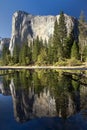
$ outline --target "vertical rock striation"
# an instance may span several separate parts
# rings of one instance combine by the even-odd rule
[[[11,55],[13,55],[13,51],[15,43],[20,44],[20,45],[27,41],[28,41],[28,44],[34,39],[38,36],[38,37],[43,39],[44,41],[46,38],[47,42],[50,36],[51,37],[53,34],[54,28],[54,24],[56,19],[59,20],[59,15],[54,16],[50,15],[46,16],[35,16],[22,11],[18,11],[13,14],[12,23],[12,34],[10,43],[9,48],[9,49],[11,53]],[[76,25],[77,21],[76,23],[77,20],[74,18],[65,14],[65,19],[67,30],[67,34],[69,34],[74,28],[74,30],[76,29]],[[75,31],[74,31],[75,33],[77,32]]]

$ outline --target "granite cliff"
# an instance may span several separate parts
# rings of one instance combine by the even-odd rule
[[[51,37],[53,35],[54,27],[55,20],[57,19],[58,22],[59,18],[60,15],[52,16],[53,15],[43,16],[35,16],[22,11],[18,11],[13,14],[12,23],[12,32],[11,39],[9,47],[9,49],[11,53],[11,55],[13,55],[13,51],[15,43],[19,44],[23,44],[26,41],[28,41],[28,44],[34,39],[38,36],[38,37],[43,39],[44,41],[46,38],[47,42],[50,36]],[[73,17],[69,16],[65,14],[63,15],[65,15],[65,19],[67,30],[67,35],[69,35],[69,34],[73,29],[74,31],[74,36],[77,37],[77,20]]]
[[[10,39],[11,38],[1,38],[0,41],[0,55],[2,53],[3,47],[4,45],[8,47],[9,47]]]

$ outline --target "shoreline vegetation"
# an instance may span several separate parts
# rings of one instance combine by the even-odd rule
[[[59,22],[56,20],[54,24],[54,31],[52,36],[47,40],[39,37],[39,36],[28,43],[29,42],[25,39],[24,43],[15,43],[13,48],[12,55],[7,46],[4,46],[3,49],[0,60],[0,65],[5,66],[6,69],[23,69],[21,68],[28,69],[33,69],[31,68],[37,69],[46,68],[53,69],[51,68],[59,69],[63,69],[86,68],[87,66],[87,42],[87,24],[85,20],[83,19],[79,19],[79,23],[77,27],[79,31],[79,33],[77,36],[77,30],[75,33],[73,29],[71,29],[70,35],[67,35],[67,29],[65,21],[65,16],[63,12],[60,13]],[[4,69],[4,67],[0,68],[3,69]],[[83,17],[83,16],[84,15],[80,16]]]
[[[17,70],[22,69],[61,69],[72,70],[76,69],[76,70],[80,69],[78,70],[87,70],[87,66],[83,65],[81,66],[0,66],[0,70],[8,70],[12,69],[10,70],[14,69],[12,70],[19,69]]]

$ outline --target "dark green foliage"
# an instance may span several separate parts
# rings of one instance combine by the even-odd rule
[[[41,84],[40,80],[38,76],[38,73],[36,72],[34,72],[32,76],[33,80],[33,85],[35,89],[35,92],[39,95],[41,90],[43,90],[43,86],[41,86]]]
[[[2,56],[2,61],[5,66],[7,63],[6,59],[7,47],[5,46],[3,47]]]
[[[62,12],[60,13],[59,24],[59,28],[58,29],[61,43],[64,44],[64,40],[66,39],[67,35],[67,31],[66,26],[64,13]]]
[[[49,43],[48,48],[48,52],[47,56],[48,60],[47,59],[48,63],[48,64],[52,64],[53,62],[54,55],[53,54],[53,48]]]
[[[59,42],[60,42],[60,46],[59,46],[59,60],[61,60],[62,58],[65,58],[67,54],[67,53],[66,53],[67,51],[65,51],[65,48],[67,48],[67,45],[66,45],[69,42],[67,41],[67,28],[66,28],[65,17],[63,12],[60,13],[60,18],[59,18],[59,27],[58,26],[59,38],[60,39]],[[66,50],[67,50],[67,49]]]
[[[87,21],[86,23],[84,12],[82,11],[80,16],[79,23],[79,46],[81,58],[81,61],[84,61],[84,49],[86,45],[87,41]]]
[[[33,41],[32,54],[32,60],[34,64],[37,60],[39,53],[40,55],[40,51],[42,40],[40,44],[40,42],[39,37],[36,37],[38,38]]]
[[[46,48],[42,48],[44,49],[41,49],[41,51],[39,55],[38,54],[37,64],[40,65],[46,65],[47,63],[47,55]]]
[[[49,52],[50,56],[52,52],[53,57],[51,58],[53,58],[53,62],[57,62],[58,60],[58,36],[57,38],[58,35],[56,31],[56,28],[59,28],[55,26],[58,25],[56,23],[55,21],[54,31],[53,40],[53,46],[50,45],[49,48],[50,49]]]
[[[58,26],[59,28],[58,23],[56,19],[54,26],[54,30],[53,39],[53,45],[52,49],[53,57],[53,62],[57,62],[58,60],[58,58],[59,54],[58,56],[59,52],[59,48],[61,47],[60,44],[60,38],[59,37]]]
[[[3,49],[2,57],[2,61],[3,65],[7,65],[9,64],[14,65],[12,64],[23,65],[31,65],[29,64],[36,65],[34,64],[43,65],[67,65],[67,62],[71,61],[70,62],[71,66],[72,64],[72,62],[75,61],[79,60],[81,55],[81,61],[86,61],[87,59],[87,47],[85,47],[85,44],[87,40],[87,29],[85,29],[87,25],[82,11],[79,22],[79,43],[77,42],[73,42],[75,41],[74,30],[71,30],[70,34],[67,35],[67,31],[65,19],[65,16],[63,12],[60,13],[59,21],[55,20],[54,27],[54,31],[52,36],[50,36],[49,40],[41,40],[44,38],[41,38],[39,39],[38,35],[37,38],[32,41],[28,46],[28,44],[26,41],[21,47],[21,49],[16,43],[15,45],[13,53],[13,57],[10,56],[9,53],[8,49],[5,46]]]
[[[71,57],[71,48],[73,44],[74,40],[73,33],[72,31],[69,36],[65,39],[64,44],[65,44],[63,49],[64,51],[63,50],[64,58],[66,58],[66,59]]]
[[[18,44],[15,44],[13,54],[13,62],[14,64],[19,63],[19,58],[20,48]]]
[[[19,60],[21,65],[29,65],[31,62],[31,48],[29,47],[27,42],[25,43],[24,43],[21,49],[20,54]]]
[[[7,46],[4,45],[2,53],[2,65],[8,65],[10,61],[10,57],[11,59],[10,54],[10,53]]]
[[[79,48],[77,43],[75,42],[74,42],[71,49],[71,58],[74,58],[78,60],[79,58]]]
[[[72,85],[75,91],[76,90],[77,91],[78,90],[80,85],[79,82],[72,80]]]
[[[87,61],[87,47],[86,45],[83,51],[83,61]]]
[[[54,62],[58,62],[56,61],[61,60],[65,57],[66,54],[66,51],[64,49],[66,46],[67,32],[65,21],[65,17],[63,12],[61,12],[60,15],[59,20],[59,24],[56,19],[54,27],[53,43],[53,50],[54,58]]]
[[[27,51],[26,53],[27,49],[27,43],[24,43],[20,51],[20,55],[19,60],[21,65],[25,65],[26,64],[26,60],[25,59],[26,55]]]

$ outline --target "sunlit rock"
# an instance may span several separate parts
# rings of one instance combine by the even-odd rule
[[[20,45],[25,42],[28,41],[28,44],[34,39],[38,36],[38,37],[48,41],[49,38],[53,35],[54,29],[54,24],[56,19],[59,20],[59,15],[54,16],[50,15],[46,16],[35,16],[22,11],[18,11],[13,14],[12,23],[12,33],[9,49],[11,53],[11,55],[13,55],[13,51],[15,43],[20,44]],[[77,24],[76,19],[65,14],[65,19],[67,30],[67,36],[73,29],[75,34],[77,32],[76,29]],[[76,37],[76,34],[75,35]]]

